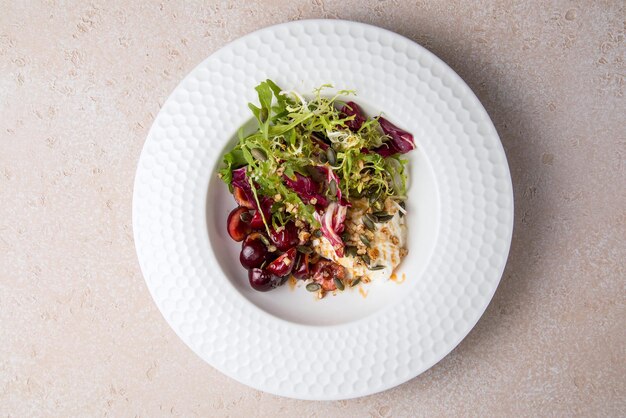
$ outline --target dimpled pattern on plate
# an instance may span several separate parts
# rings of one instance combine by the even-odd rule
[[[466,84],[438,58],[412,41],[380,28],[346,21],[317,20],[293,22],[261,30],[234,41],[205,60],[182,81],[162,108],[149,133],[137,169],[133,206],[133,225],[139,261],[152,296],[167,321],[188,346],[217,369],[247,385],[279,395],[307,399],[343,399],[370,394],[398,385],[431,367],[457,345],[479,319],[495,291],[505,264],[512,234],[513,204],[510,174],[499,138],[486,112]],[[224,276],[210,247],[206,224],[206,190],[227,140],[250,115],[245,103],[255,100],[254,86],[267,77],[288,89],[301,85],[304,79],[308,88],[327,83],[358,90],[419,139],[419,146],[432,164],[441,202],[441,223],[436,247],[424,274],[406,297],[398,304],[360,321],[332,327],[313,327],[294,324],[272,317],[243,298]],[[210,291],[203,285],[211,277]]]

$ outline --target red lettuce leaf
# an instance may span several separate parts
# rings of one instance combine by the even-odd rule
[[[344,223],[347,211],[347,206],[341,204],[336,202],[331,202],[328,206],[323,214],[315,212],[314,217],[320,222],[322,234],[330,243],[333,247],[338,257],[343,257],[344,253],[344,244],[339,234],[344,231]]]
[[[366,120],[365,116],[364,116],[359,107],[356,103],[352,102],[347,102],[340,110],[342,119],[350,116],[354,116],[353,120],[346,121],[345,124],[350,130],[355,132],[358,131]]]
[[[258,206],[254,197],[251,186],[247,176],[246,171],[247,166],[242,167],[232,171],[232,179],[231,184],[243,190],[244,193],[247,200],[252,203],[255,209],[258,209]]]
[[[311,178],[296,172],[294,180],[283,174],[283,180],[287,186],[297,193],[300,198],[307,204],[314,198],[316,199],[316,206],[325,207],[328,203],[326,198],[320,192],[320,185]]]
[[[386,142],[381,146],[372,150],[382,156],[387,157],[398,153],[403,154],[407,153],[415,148],[414,139],[411,134],[397,127],[381,116],[378,120],[383,132],[390,137],[390,140]]]

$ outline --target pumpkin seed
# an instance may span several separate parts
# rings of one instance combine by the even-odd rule
[[[326,151],[326,156],[328,161],[330,165],[336,165],[337,161],[337,156],[335,151],[333,148],[329,147]]]
[[[346,246],[345,249],[345,256],[351,256],[353,257],[357,255],[357,247],[353,246]]]
[[[360,239],[362,243],[368,247],[372,246],[371,245],[371,243],[368,238],[364,235],[360,235]]]
[[[350,287],[353,287],[357,285],[361,282],[361,277],[359,277],[357,278],[351,282]]]
[[[258,148],[252,148],[250,151],[250,152],[255,159],[261,161],[265,161],[267,160],[267,156],[265,152],[262,149]]]
[[[315,292],[321,289],[321,286],[317,283],[310,283],[305,286],[306,290],[311,292]]]
[[[367,267],[371,270],[381,270],[386,268],[386,266],[382,265],[378,265],[369,267]]]
[[[304,254],[310,254],[314,251],[313,250],[311,247],[302,245],[300,245],[296,247],[298,251]]]
[[[348,241],[350,237],[348,233],[346,232],[344,232],[341,236],[341,238],[343,242],[347,242]]]
[[[337,185],[335,180],[333,178],[329,184],[329,189],[332,196],[336,196],[337,194]]]
[[[363,218],[362,221],[365,227],[371,231],[375,231],[376,229],[374,222],[374,220],[370,214],[366,214]]]
[[[377,218],[377,223],[383,223],[389,221],[393,216],[384,211],[379,211],[372,214],[372,216],[374,216],[376,220]]]
[[[247,223],[251,221],[252,217],[252,215],[248,212],[247,211],[240,214],[240,220],[245,223]]]
[[[378,223],[383,223],[387,222],[393,218],[394,216],[395,215],[388,214],[386,215],[377,216]]]
[[[327,157],[325,153],[320,153],[319,158],[320,162],[323,163],[327,162],[328,161]]]
[[[361,256],[362,260],[368,265],[370,264],[371,260],[368,254],[366,253]]]
[[[345,287],[343,283],[338,277],[334,277],[333,281],[334,281],[335,286],[340,290],[342,291],[346,288]]]
[[[314,231],[313,234],[315,237],[320,238],[324,235],[323,234],[321,230],[318,229]]]

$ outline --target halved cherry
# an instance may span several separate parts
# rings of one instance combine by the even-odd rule
[[[227,230],[229,234],[232,239],[238,242],[242,241],[250,231],[250,223],[245,221],[246,217],[249,217],[249,213],[247,208],[239,207],[230,212],[227,221]]]
[[[261,207],[263,211],[263,215],[264,215],[267,222],[271,222],[271,208],[274,202],[274,200],[270,198],[264,197],[261,202]],[[253,216],[251,220],[250,224],[253,229],[263,229],[264,227],[263,218],[260,211],[258,209],[253,212]]]
[[[256,210],[254,213],[250,222],[250,226],[254,229],[260,229],[264,228],[264,225],[262,217],[260,211]]]
[[[293,276],[297,279],[302,280],[306,280],[309,276],[309,254],[300,253],[296,261],[296,263],[292,272]]]
[[[236,202],[237,202],[239,206],[244,207],[250,209],[254,209],[254,204],[249,198],[246,193],[242,188],[235,186],[233,188],[233,195]]]
[[[277,276],[282,277],[289,275],[293,268],[295,264],[297,252],[296,247],[290,249],[281,255],[269,264],[266,268],[268,272]]]
[[[288,249],[298,245],[299,241],[298,234],[298,230],[294,223],[290,220],[279,233],[272,229],[270,237],[272,241],[276,246],[276,247],[282,251],[286,251]]]

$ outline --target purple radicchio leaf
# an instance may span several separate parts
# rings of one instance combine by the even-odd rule
[[[353,102],[347,102],[340,110],[342,119],[343,118],[354,116],[354,118],[345,122],[345,124],[350,130],[354,132],[358,131],[366,120],[366,119],[361,110],[357,104]]]
[[[336,202],[331,202],[323,213],[315,212],[314,217],[320,222],[322,234],[330,243],[333,247],[338,257],[343,257],[344,253],[344,244],[340,236],[344,229],[344,223],[348,207]]]
[[[283,174],[283,180],[287,186],[297,193],[300,198],[308,204],[313,198],[316,200],[315,206],[325,207],[328,203],[326,198],[321,194],[319,192],[321,186],[311,178],[296,172],[295,175],[295,180]]]
[[[399,153],[404,154],[416,148],[415,147],[413,135],[397,127],[381,116],[378,120],[383,131],[390,139],[379,147],[372,150],[384,157]]]

